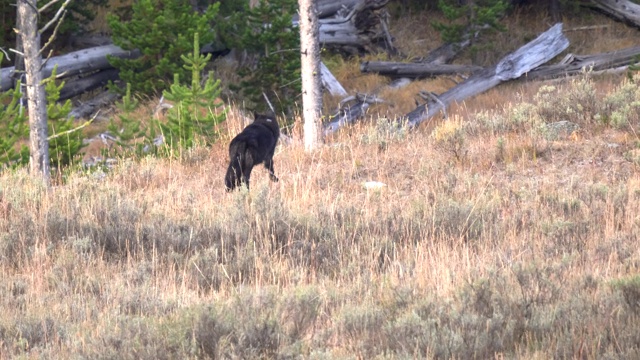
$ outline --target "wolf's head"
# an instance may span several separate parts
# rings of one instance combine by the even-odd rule
[[[254,123],[258,124],[263,124],[269,128],[274,134],[277,138],[279,135],[280,131],[278,123],[275,117],[275,115],[271,114],[261,114],[254,112]]]

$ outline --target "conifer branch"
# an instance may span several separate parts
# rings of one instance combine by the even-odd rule
[[[92,118],[81,125],[75,128],[67,130],[61,133],[56,134],[48,137],[47,140],[51,140],[67,134],[69,134],[82,129],[92,123],[96,118],[100,112],[100,110],[99,109],[96,113]]]

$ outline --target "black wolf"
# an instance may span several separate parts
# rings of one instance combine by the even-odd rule
[[[254,166],[263,163],[269,174],[271,181],[275,182],[279,181],[274,172],[273,163],[273,157],[280,132],[279,126],[273,115],[261,115],[254,112],[254,122],[248,126],[231,141],[229,148],[230,163],[225,178],[226,191],[231,191],[237,187],[244,183],[248,189],[251,172]]]

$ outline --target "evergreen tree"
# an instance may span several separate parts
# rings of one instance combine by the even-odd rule
[[[243,78],[239,88],[244,96],[251,102],[250,106],[260,111],[267,110],[262,93],[264,92],[273,100],[276,111],[291,114],[301,94],[300,52],[299,29],[292,24],[292,16],[297,10],[297,0],[274,0],[266,1],[262,0],[255,7],[251,8],[246,3],[244,11],[236,13],[230,17],[229,21],[218,24],[218,33],[230,48],[244,49],[258,60],[254,63],[246,64],[238,71]]]
[[[63,104],[57,103],[64,82],[56,86],[56,67],[51,76],[45,80],[45,90],[47,102],[47,110],[50,160],[54,167],[60,170],[64,167],[72,164],[77,158],[84,146],[81,132],[74,125],[73,118],[68,117],[72,107],[71,101],[67,100]],[[29,163],[29,148],[24,144],[29,135],[29,128],[27,123],[26,110],[20,104],[21,95],[20,86],[16,86],[13,90],[0,94],[0,104],[9,101],[6,107],[0,109],[0,165],[13,167]]]
[[[80,154],[80,150],[85,146],[82,133],[79,128],[75,126],[73,117],[68,117],[72,107],[71,101],[67,100],[63,103],[58,103],[60,92],[64,85],[64,81],[57,85],[55,80],[57,69],[54,67],[52,74],[45,82],[45,90],[47,101],[47,108],[49,143],[49,152],[52,168],[57,169],[59,171],[65,167],[73,164],[78,158]]]
[[[174,81],[169,90],[164,92],[164,97],[175,104],[167,113],[167,122],[158,124],[166,145],[173,149],[184,149],[193,147],[198,140],[202,140],[204,144],[208,145],[215,141],[217,135],[216,126],[226,118],[226,112],[220,109],[223,105],[220,101],[219,97],[221,90],[219,80],[214,80],[213,72],[209,72],[208,76],[203,85],[200,77],[212,55],[204,56],[200,54],[199,35],[197,32],[194,36],[193,53],[188,56],[181,56],[184,63],[184,69],[191,73],[191,86],[180,84],[179,74],[175,74]]]
[[[127,22],[117,15],[109,15],[108,21],[113,33],[113,40],[115,44],[126,50],[138,49],[143,55],[136,59],[122,59],[114,57],[109,58],[110,63],[120,70],[120,78],[125,82],[131,84],[133,91],[147,94],[158,93],[167,88],[174,74],[178,74],[180,78],[189,79],[190,73],[186,72],[179,64],[181,55],[192,52],[193,46],[192,38],[196,32],[201,33],[201,40],[205,43],[211,42],[214,38],[214,34],[211,30],[212,23],[218,11],[218,4],[210,5],[203,14],[196,13],[188,2],[179,0],[140,0],[133,3],[131,19]]]
[[[498,22],[510,5],[508,0],[487,0],[467,1],[462,4],[458,1],[454,0],[439,0],[438,6],[449,23],[434,22],[433,27],[440,32],[443,41],[453,43],[460,42],[465,34],[471,32],[479,31],[488,26],[489,28],[504,31],[504,27]]]
[[[28,164],[29,160],[29,149],[24,143],[20,144],[20,141],[28,138],[28,126],[25,112],[27,111],[21,106],[20,101],[22,95],[20,83],[11,91],[0,93],[0,104],[7,104],[5,105],[0,105],[0,167],[14,167]],[[4,53],[0,52],[0,63],[2,62],[3,54]]]
[[[58,28],[55,43],[67,44],[70,35],[85,32],[89,23],[94,19],[98,8],[104,8],[108,6],[107,0],[85,0],[83,1],[71,1],[66,7],[67,14]],[[16,0],[0,0],[0,18],[4,21],[0,21],[0,47],[14,47],[16,43],[16,32],[12,29],[16,27]],[[64,1],[58,1],[45,9],[39,18],[39,26],[42,27],[58,12]],[[44,36],[47,38],[54,29],[50,29]],[[4,66],[7,64],[0,62]]]
[[[131,95],[131,85],[127,83],[125,94],[120,102],[117,106],[119,110],[118,122],[111,119],[107,129],[115,138],[115,147],[105,151],[103,155],[110,156],[121,156],[126,157],[131,155],[135,155],[139,156],[143,154],[144,145],[148,145],[146,129],[142,127],[140,121],[130,116],[138,106],[139,102]]]
[[[639,71],[640,71],[640,56],[635,56],[633,59],[632,63],[629,65],[627,75],[630,80],[633,79],[633,74]]]

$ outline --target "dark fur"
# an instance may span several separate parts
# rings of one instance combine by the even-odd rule
[[[254,122],[247,127],[231,141],[229,148],[230,163],[225,178],[226,191],[231,191],[237,187],[244,183],[248,189],[249,185],[251,172],[254,166],[263,163],[269,174],[271,181],[278,182],[273,166],[273,157],[280,132],[278,124],[274,116],[266,115],[254,114]]]

